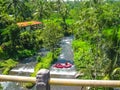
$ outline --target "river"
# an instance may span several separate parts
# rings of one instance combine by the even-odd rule
[[[59,63],[63,63],[68,62],[72,64],[72,67],[70,68],[64,68],[60,69],[62,68],[57,68],[51,67],[50,70],[51,77],[56,78],[64,78],[68,79],[66,78],[71,79],[75,79],[75,76],[77,72],[76,72],[73,60],[73,52],[72,47],[71,43],[72,45],[73,36],[68,36],[70,37],[64,37],[61,41],[61,46],[62,50],[57,62],[54,64]],[[81,87],[77,86],[79,87],[73,86],[65,86],[57,85],[53,85],[52,87],[51,85],[51,90],[81,90],[82,87]]]
[[[73,36],[68,36],[70,37],[65,37],[60,41],[60,45],[62,49],[62,50],[57,62],[55,62],[55,64],[58,63],[63,63],[68,62],[72,64],[72,67],[68,68],[56,68],[52,66],[51,66],[50,70],[50,74],[52,78],[75,78],[76,71],[75,68],[73,61],[73,52],[71,42],[72,44]],[[20,62],[22,63],[18,65],[17,68],[12,69],[11,71],[12,73],[10,74],[14,75],[12,74],[16,75],[18,75],[22,76],[20,75],[30,76],[28,75],[34,71],[34,67],[36,63],[34,59],[36,58],[34,57],[29,58],[27,61],[27,58],[24,62]],[[4,86],[3,90],[35,90],[35,87],[34,87],[31,89],[27,89],[20,86],[21,84],[10,82],[4,82],[3,81],[2,86]],[[51,88],[51,90],[81,90],[81,87],[67,86],[62,86],[52,85]]]

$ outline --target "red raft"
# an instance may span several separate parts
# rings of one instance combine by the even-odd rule
[[[58,68],[68,68],[72,67],[72,64],[68,62],[64,63],[57,63],[53,65],[53,67]]]

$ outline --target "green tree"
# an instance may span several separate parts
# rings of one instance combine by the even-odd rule
[[[45,27],[43,31],[43,41],[45,48],[50,49],[50,51],[54,53],[53,56],[54,57],[55,52],[54,54],[56,48],[59,46],[59,43],[62,36],[63,36],[61,27],[56,23],[54,22],[49,22],[49,23],[45,25]]]
[[[94,2],[91,0],[89,3],[89,1],[83,5],[85,5],[85,6],[80,8],[80,12],[78,12],[79,16],[79,17],[75,25],[74,34],[76,39],[78,40],[82,40],[88,43],[90,43],[90,50],[92,54],[91,62],[94,62],[92,67],[91,68],[91,72],[94,72],[94,76],[93,73],[89,73],[88,75],[92,76],[92,79],[101,79],[103,78],[98,76],[100,75],[96,73],[100,72],[102,74],[103,72],[105,77],[106,75],[110,78],[108,79],[113,79],[111,76],[113,71],[116,70],[116,68],[119,68],[118,61],[119,63],[119,40],[117,36],[118,36],[119,28],[119,22],[120,22],[118,18],[119,14],[119,9],[120,11],[119,5],[115,2],[111,4],[112,3],[107,3],[102,1],[100,2]],[[78,61],[83,59],[80,59],[81,55],[81,53],[79,52],[77,53],[78,59],[77,57]],[[86,58],[82,58],[86,61],[87,60]],[[90,71],[90,66],[87,70],[89,69]],[[102,3],[103,4],[98,4],[98,3]],[[88,64],[86,62],[84,63]],[[84,3],[83,1],[82,3]],[[105,64],[106,62],[106,66]],[[90,4],[91,3],[93,4]],[[120,69],[117,69],[118,70]]]
[[[56,6],[56,10],[58,14],[62,20],[61,25],[63,28],[63,30],[67,30],[68,25],[67,24],[66,19],[68,18],[69,14],[68,4],[65,2],[63,1],[65,0],[57,0],[55,4]]]
[[[35,10],[33,14],[33,16],[36,18],[34,19],[41,20],[44,18],[46,18],[50,17],[51,10],[50,3],[45,0],[36,0],[34,6],[35,6]]]
[[[30,8],[27,8],[26,4],[25,6],[25,1],[23,0],[6,0],[5,2],[4,0],[3,6],[5,6],[5,10],[9,15],[13,15],[15,19],[15,21],[19,21],[20,20],[21,22],[21,18],[23,20],[27,18],[28,15],[30,15],[29,9]],[[29,14],[27,14],[28,12]]]
[[[9,71],[19,63],[12,59],[7,59],[7,60],[0,62],[0,68],[1,66],[3,71],[2,74],[9,74]]]
[[[61,23],[64,30],[67,30],[67,26],[68,28],[66,20],[68,18],[69,14],[68,5],[65,3],[63,3],[60,9],[60,12],[59,12],[62,19],[62,23]]]
[[[9,55],[7,56],[13,57],[16,53],[16,49],[17,51],[16,46],[19,45],[19,38],[20,30],[17,25],[11,24],[13,25],[11,25],[4,29],[3,30],[1,34],[3,38],[2,46],[4,51]]]

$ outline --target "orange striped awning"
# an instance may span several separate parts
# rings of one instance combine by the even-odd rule
[[[16,24],[20,27],[23,27],[35,25],[42,24],[41,22],[35,21],[27,21],[25,22],[19,22]]]

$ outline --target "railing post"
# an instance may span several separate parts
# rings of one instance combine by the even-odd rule
[[[36,78],[36,90],[50,90],[50,86],[49,83],[48,83],[50,78],[50,74],[49,70],[45,69],[40,69],[42,70],[38,71]]]

